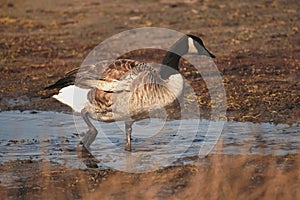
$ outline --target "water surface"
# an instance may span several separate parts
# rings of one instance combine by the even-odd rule
[[[90,151],[96,161],[98,166],[106,166],[118,168],[122,170],[124,166],[131,168],[133,165],[143,167],[143,168],[134,167],[134,170],[145,170],[145,167],[150,169],[158,165],[169,165],[179,159],[184,162],[184,158],[197,156],[203,144],[208,141],[214,142],[214,138],[206,134],[211,122],[207,120],[175,120],[165,122],[159,119],[146,119],[135,123],[133,127],[133,153],[124,152],[125,142],[124,125],[122,122],[112,123],[108,123],[93,121],[99,131],[96,141],[92,145]],[[0,163],[13,160],[23,160],[27,159],[36,160],[45,160],[55,164],[59,163],[76,168],[85,168],[86,164],[81,159],[81,153],[78,153],[78,146],[83,132],[88,128],[79,116],[55,112],[9,111],[0,113]],[[219,139],[223,141],[222,149],[217,151],[214,148],[211,153],[217,153],[234,155],[247,154],[281,155],[299,153],[300,139],[300,127],[296,125],[291,125],[281,124],[277,125],[266,123],[257,124],[248,122],[225,122],[223,131]]]

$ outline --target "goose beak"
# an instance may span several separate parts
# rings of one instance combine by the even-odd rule
[[[195,45],[197,49],[197,53],[200,55],[204,55],[212,58],[216,58],[217,57],[213,54],[207,49],[206,48],[203,44],[203,46],[198,43],[195,44]]]
[[[210,52],[206,49],[205,49],[209,57],[214,58],[216,58],[216,56]]]

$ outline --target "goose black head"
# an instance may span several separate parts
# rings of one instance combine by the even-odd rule
[[[186,54],[195,54],[204,55],[213,58],[217,57],[207,50],[207,49],[204,45],[203,41],[198,37],[190,34],[187,35],[185,35],[175,42],[171,47],[166,55],[166,58],[170,59],[174,59],[175,58],[180,57]]]
[[[187,53],[195,53],[200,55],[204,55],[208,56],[212,58],[216,58],[216,56],[207,50],[205,46],[204,45],[203,41],[198,37],[193,35],[188,34],[187,37],[188,48]]]
[[[166,54],[163,60],[163,65],[166,65],[178,71],[178,67],[179,61],[182,56],[186,54],[193,54],[204,55],[215,59],[215,55],[208,51],[204,45],[202,40],[198,37],[190,34],[187,34],[182,37],[174,43]],[[175,73],[167,72],[166,69],[161,71],[161,75],[163,79],[167,79],[170,75]]]

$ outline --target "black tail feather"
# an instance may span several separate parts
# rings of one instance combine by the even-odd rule
[[[65,77],[67,78],[63,78],[59,80],[53,84],[44,88],[44,90],[48,90],[58,88],[60,89],[67,86],[74,84],[74,79],[70,77]]]
[[[44,88],[44,90],[48,90],[57,88],[60,89],[64,87],[66,87],[70,85],[73,85],[75,81],[77,73],[78,73],[79,68],[77,68],[67,73],[64,78],[58,80],[58,81],[51,85]]]

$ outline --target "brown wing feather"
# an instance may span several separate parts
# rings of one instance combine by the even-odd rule
[[[130,70],[141,64],[137,61],[126,59],[119,59],[110,64],[108,61],[102,61],[92,65],[88,65],[79,67],[72,70],[65,74],[65,76],[53,84],[44,89],[52,89],[56,88],[60,89],[67,86],[76,84],[75,85],[79,87],[90,89],[95,87],[95,81],[100,80],[104,80],[110,82],[110,81],[119,80],[125,74]]]
[[[101,77],[102,80],[111,81],[115,80],[119,80],[129,71],[140,65],[141,63],[137,61],[128,59],[120,59],[115,61],[107,67],[107,68],[103,73]]]
[[[124,59],[120,59],[115,61],[107,67],[101,75],[100,79],[109,82],[116,80],[121,80],[127,73],[135,71],[132,69],[134,69],[143,64],[139,62],[134,60]],[[101,90],[97,88],[93,88],[89,93],[89,95],[88,99],[98,112],[105,113],[110,112],[112,111],[111,106],[113,103],[113,97],[114,93]]]

